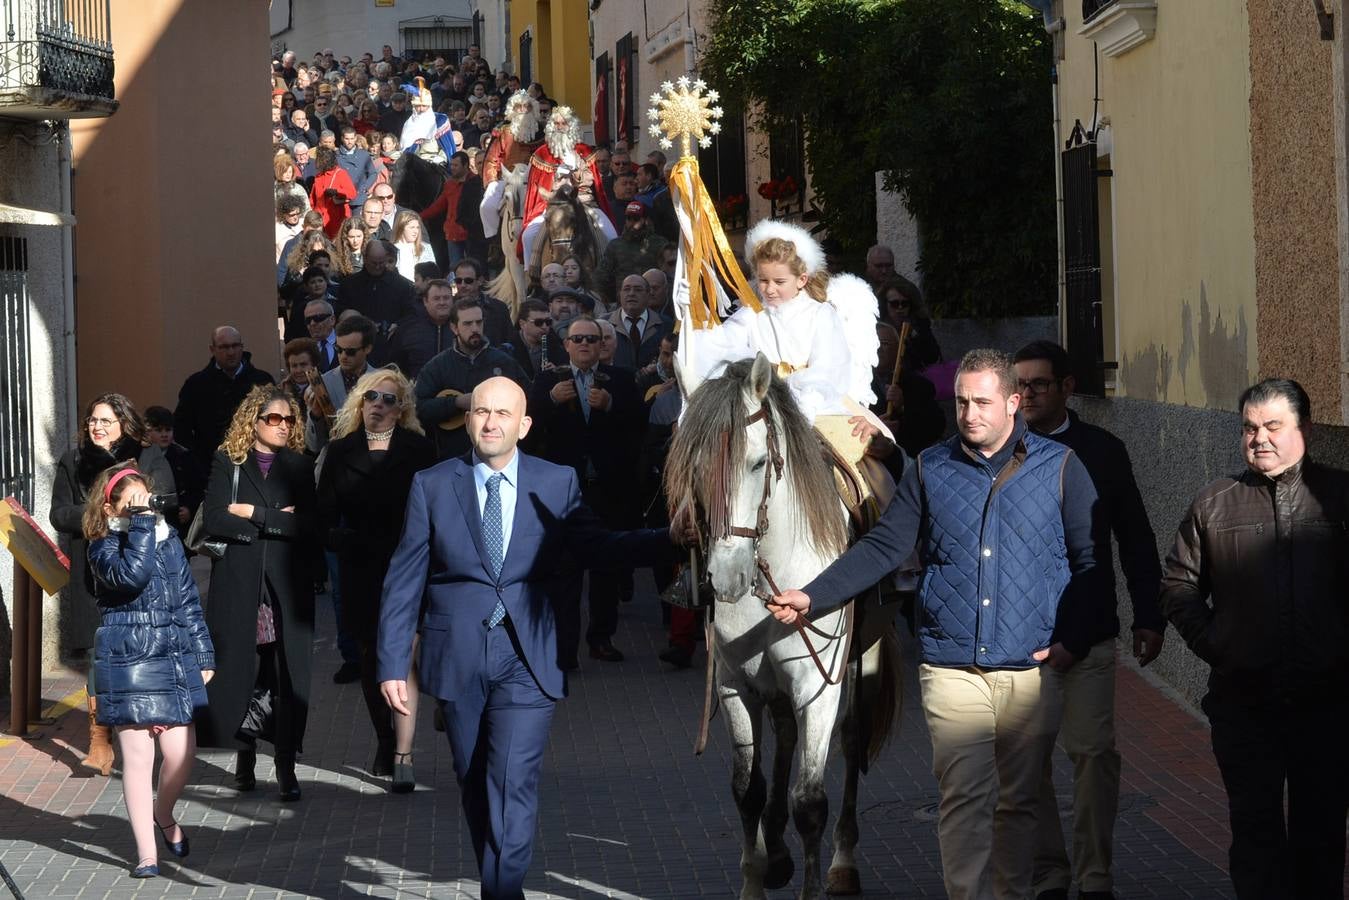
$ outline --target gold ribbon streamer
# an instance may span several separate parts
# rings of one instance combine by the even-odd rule
[[[757,312],[762,306],[749,285],[728,242],[715,207],[701,179],[696,157],[682,157],[672,169],[669,184],[673,202],[679,205],[691,227],[691,233],[681,232],[681,249],[685,272],[689,282],[689,307],[691,324],[696,329],[710,328],[722,323],[718,305],[719,290]],[[685,195],[685,175],[692,190]]]

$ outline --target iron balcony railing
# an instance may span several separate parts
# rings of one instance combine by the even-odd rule
[[[0,13],[0,90],[27,89],[37,87],[70,94],[110,100],[114,97],[114,65],[110,26],[110,0],[1,0]]]
[[[1116,0],[1083,0],[1083,23],[1088,22],[1103,10],[1108,7],[1114,4]]]

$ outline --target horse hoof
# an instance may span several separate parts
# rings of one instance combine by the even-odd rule
[[[833,896],[853,896],[861,894],[860,877],[857,869],[853,867],[845,868],[831,868],[827,874],[826,885],[826,892]]]
[[[775,856],[769,862],[764,877],[764,886],[770,889],[779,889],[790,883],[794,873],[794,863],[789,852],[785,851],[781,855]]]

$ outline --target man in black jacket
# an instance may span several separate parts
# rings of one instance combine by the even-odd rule
[[[476,300],[458,299],[450,312],[450,324],[455,336],[453,344],[426,363],[416,381],[417,414],[427,433],[436,442],[438,457],[442,460],[467,453],[471,444],[464,424],[474,388],[490,377],[507,376],[527,391],[529,381],[514,359],[507,353],[493,346],[483,333],[484,327],[483,309]]]
[[[347,277],[340,283],[336,306],[340,313],[352,308],[376,324],[377,338],[372,364],[381,365],[388,361],[388,337],[396,324],[417,310],[415,291],[412,282],[401,276],[391,264],[396,252],[387,242],[376,240],[366,244],[362,269]]]
[[[570,466],[576,471],[584,499],[609,528],[631,528],[638,517],[637,460],[644,410],[631,373],[598,363],[601,332],[598,323],[587,315],[571,321],[565,341],[570,364],[541,372],[529,392],[528,408],[533,424],[528,440],[532,451],[553,463]],[[616,573],[590,571],[589,621],[586,638],[591,658],[612,662],[622,661],[624,655],[611,644],[617,625],[619,582]],[[579,635],[567,624],[579,622],[581,572],[571,572],[559,590],[559,665],[574,667]]]
[[[1120,630],[1116,604],[1111,533],[1115,535],[1133,609],[1133,654],[1144,667],[1160,654],[1165,626],[1157,601],[1160,573],[1155,540],[1124,443],[1104,429],[1082,421],[1066,406],[1075,386],[1068,355],[1060,345],[1044,340],[1025,345],[1014,358],[1022,398],[1021,412],[1031,430],[1071,447],[1088,471],[1099,496],[1094,534],[1096,560],[1102,593],[1090,607],[1090,652],[1065,674],[1060,741],[1074,766],[1073,866],[1070,870],[1052,777],[1052,761],[1047,758],[1041,791],[1034,886],[1038,900],[1067,900],[1071,880],[1077,882],[1082,900],[1110,900],[1113,887],[1111,867],[1114,825],[1118,804],[1121,764],[1114,729],[1115,642]]]
[[[234,326],[224,325],[213,329],[210,346],[212,360],[201,370],[189,376],[180,390],[174,414],[174,431],[177,441],[190,450],[202,471],[209,473],[213,455],[223,438],[236,408],[254,386],[275,383],[271,374],[252,367],[250,354],[245,351],[241,335]]]
[[[1312,421],[1309,396],[1295,380],[1271,378],[1250,387],[1241,395],[1243,473],[1218,479],[1200,491],[1182,520],[1162,578],[1161,603],[1166,615],[1193,652],[1212,667],[1202,706],[1210,721],[1212,746],[1228,796],[1232,839],[1229,870],[1238,900],[1342,897],[1349,781],[1343,750],[1349,737],[1349,709],[1344,692],[1349,626],[1345,600],[1349,584],[1349,473],[1316,463],[1306,456],[1306,442]]]
[[[452,320],[455,302],[452,284],[442,279],[437,278],[427,281],[421,309],[401,321],[390,342],[390,359],[408,378],[415,379],[428,361],[451,346],[455,339]]]
[[[517,319],[517,330],[511,341],[511,353],[532,382],[540,373],[550,366],[568,365],[568,360],[563,341],[552,333],[553,322],[547,305],[540,300],[528,299],[521,302]]]

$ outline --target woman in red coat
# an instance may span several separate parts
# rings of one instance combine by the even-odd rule
[[[343,221],[350,216],[350,202],[356,197],[357,191],[349,176],[337,163],[335,152],[327,147],[318,147],[315,153],[316,173],[310,193],[311,207],[322,214],[324,222],[324,232],[330,239],[335,237]]]

